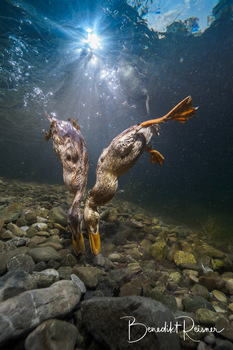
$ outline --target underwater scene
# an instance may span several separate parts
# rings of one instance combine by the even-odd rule
[[[0,277],[0,350],[148,350],[233,350],[233,114],[233,0],[46,0],[0,0]]]

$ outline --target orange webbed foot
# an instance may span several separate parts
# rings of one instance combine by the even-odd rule
[[[140,124],[140,128],[153,126],[151,125],[155,124],[158,124],[166,121],[173,120],[183,123],[194,116],[197,109],[196,107],[192,107],[192,100],[191,96],[188,96],[174,107],[169,113],[164,116],[160,118],[155,119],[146,121]]]
[[[146,151],[150,154],[150,160],[152,164],[158,163],[161,166],[164,162],[164,156],[163,158],[162,154],[157,151],[152,149],[152,146],[148,147],[147,147]]]

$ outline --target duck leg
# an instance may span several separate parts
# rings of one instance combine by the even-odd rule
[[[192,107],[192,101],[191,96],[188,96],[173,108],[169,113],[164,116],[160,118],[149,120],[144,122],[139,125],[139,128],[149,127],[153,125],[154,124],[158,124],[166,121],[173,120],[183,123],[187,121],[189,119],[193,117],[197,108]]]

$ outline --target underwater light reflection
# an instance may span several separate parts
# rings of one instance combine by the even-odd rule
[[[94,50],[101,49],[102,49],[101,42],[101,41],[98,35],[90,29],[87,29],[88,35],[86,40],[83,41],[88,44],[90,48]]]

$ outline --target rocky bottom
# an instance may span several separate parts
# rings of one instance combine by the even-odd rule
[[[194,349],[233,350],[233,266],[232,241],[222,240],[215,241],[211,235],[204,234],[204,230],[195,231],[185,227],[172,225],[130,203],[116,199],[100,210],[101,221],[100,230],[102,246],[101,254],[93,256],[90,251],[88,239],[85,239],[86,254],[77,258],[73,252],[71,236],[67,226],[66,214],[72,200],[70,195],[63,186],[20,182],[0,178],[0,349],[25,350],[67,350],[138,349],[165,350]]]

